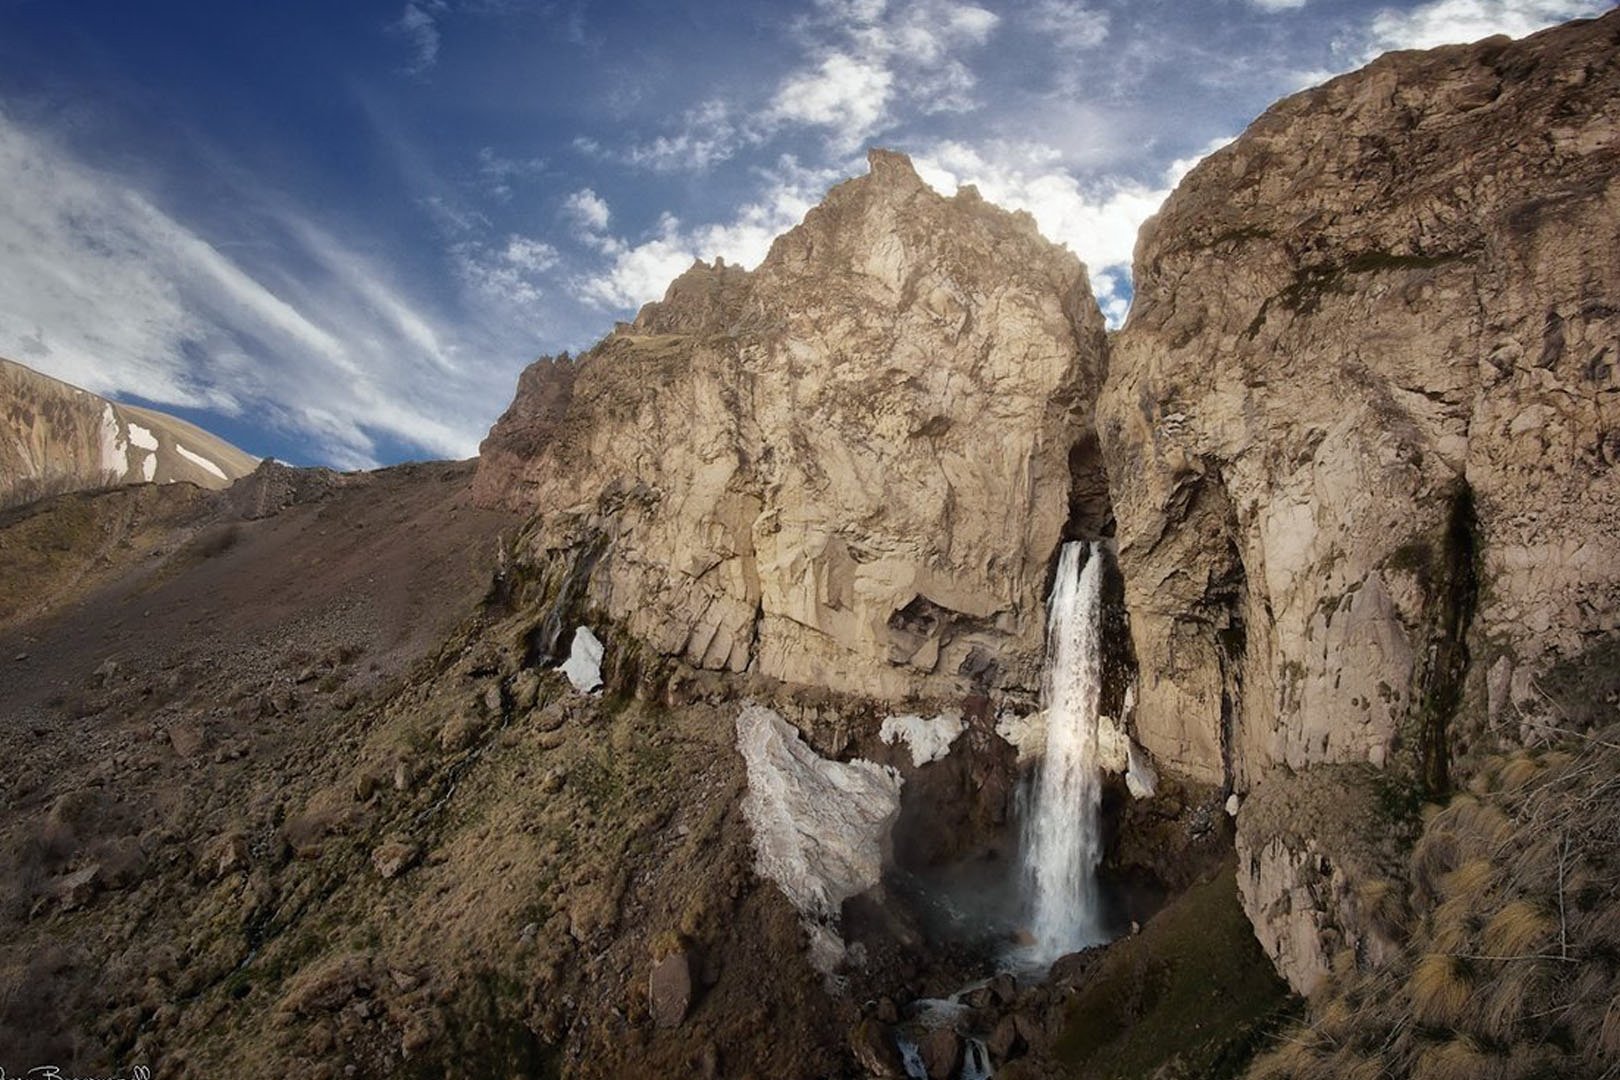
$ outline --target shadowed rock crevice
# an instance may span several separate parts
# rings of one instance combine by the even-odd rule
[[[1415,772],[1427,797],[1438,800],[1449,792],[1452,749],[1450,725],[1461,704],[1470,658],[1468,638],[1478,594],[1477,563],[1477,524],[1472,493],[1466,484],[1459,484],[1451,499],[1444,532],[1436,551],[1421,549],[1416,557],[1426,559],[1422,572],[1428,598],[1425,607],[1427,643],[1415,681],[1418,691],[1414,699]]]

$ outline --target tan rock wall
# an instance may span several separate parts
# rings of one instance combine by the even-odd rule
[[[1467,621],[1468,562],[1479,570],[1464,689],[1473,704],[1487,696],[1485,671],[1497,667],[1489,713],[1501,728],[1449,731],[1452,752],[1517,730],[1537,673],[1620,627],[1620,486],[1614,470],[1620,435],[1620,14],[1529,38],[1392,56],[1279,104],[1191,174],[1139,240],[1135,308],[1115,345],[1098,411],[1141,674],[1137,732],[1145,747],[1181,773],[1246,789],[1272,767],[1397,758],[1418,769],[1425,727],[1461,658],[1448,651],[1447,623]]]
[[[673,284],[668,295],[562,373],[535,368],[484,446],[480,496],[541,513],[537,549],[563,551],[599,535],[606,546],[590,585],[589,601],[657,651],[703,668],[739,671],[890,699],[1038,685],[1047,571],[1069,518],[1071,449],[1091,434],[1090,407],[1102,370],[1103,327],[1080,262],[1040,237],[1030,217],[990,208],[970,190],[948,200],[927,188],[900,155],[873,152],[871,175],[840,185],[751,272],[699,265]]]

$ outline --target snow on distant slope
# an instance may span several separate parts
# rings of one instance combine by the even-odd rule
[[[120,483],[184,481],[211,488],[221,488],[256,468],[259,460],[196,426],[162,412],[113,402],[10,361],[0,359],[0,507],[16,505],[50,494]]]
[[[219,466],[209,459],[201,455],[188,450],[184,445],[176,441],[174,445],[175,450],[182,456],[222,480],[230,480],[228,476]]]
[[[128,425],[130,443],[139,448],[156,452],[159,448],[157,437],[148,429],[131,421]]]
[[[114,408],[111,403],[107,403],[102,413],[100,432],[100,467],[103,472],[112,474],[121,479],[128,473],[127,445]],[[42,477],[48,474],[46,463],[40,462],[36,475]]]

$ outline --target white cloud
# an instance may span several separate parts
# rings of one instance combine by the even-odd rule
[[[684,114],[680,131],[672,135],[661,135],[648,142],[633,145],[621,156],[627,163],[660,171],[687,169],[702,170],[731,157],[743,146],[759,141],[760,135],[733,117],[731,109],[721,100],[709,100]],[[584,140],[594,149],[600,154],[600,148],[589,140]]]
[[[958,54],[984,44],[1001,21],[988,9],[958,0],[916,0],[892,6],[879,2],[820,0],[820,17],[804,21],[803,28],[810,60],[782,80],[761,120],[766,125],[796,124],[822,128],[833,151],[846,154],[895,122],[895,108],[902,100],[923,113],[969,110],[977,106],[972,94],[977,80]]]
[[[793,75],[778,90],[772,111],[774,118],[829,128],[835,145],[845,151],[856,148],[883,125],[894,79],[887,67],[878,60],[862,59],[835,52],[825,57],[816,68]]]
[[[1108,36],[1110,19],[1107,12],[1092,8],[1079,0],[1042,0],[1032,6],[1027,15],[1029,25],[1038,32],[1047,36],[1062,49],[1069,51],[1092,48],[1102,43]]]
[[[244,250],[276,250],[300,268],[296,278],[244,263],[122,181],[83,165],[55,142],[22,128],[0,111],[0,353],[23,353],[32,366],[102,394],[133,394],[166,405],[255,414],[270,426],[307,441],[309,457],[347,468],[375,464],[377,438],[384,435],[437,455],[470,455],[498,403],[489,400],[489,385],[508,386],[499,343],[485,336],[472,344],[398,287],[383,271],[302,217],[260,199],[245,217],[271,221],[279,231],[273,244]],[[509,241],[501,253],[514,269],[531,268],[544,261],[544,245]]]
[[[590,233],[600,232],[608,227],[611,217],[610,207],[595,191],[588,187],[570,194],[564,201],[563,208],[566,215],[583,230]]]
[[[1233,142],[1237,136],[1221,136],[1212,139],[1193,154],[1183,158],[1175,159],[1166,169],[1164,175],[1164,183],[1167,188],[1173,190],[1189,172],[1208,156]]]
[[[1064,168],[1055,152],[1037,145],[993,144],[982,149],[957,142],[943,142],[916,158],[917,170],[930,185],[948,194],[963,184],[973,184],[987,200],[1002,207],[1029,211],[1047,238],[1068,245],[1095,272],[1108,267],[1129,267],[1138,226],[1160,206],[1169,189],[1110,177],[1084,184]]]
[[[443,0],[411,0],[406,4],[401,17],[389,26],[390,30],[406,39],[411,48],[412,56],[406,70],[413,74],[421,74],[437,63],[441,42],[441,37],[436,19],[448,9]]]
[[[530,238],[514,235],[510,238],[502,255],[503,261],[515,268],[529,274],[539,273],[556,265],[558,258],[556,250],[549,244]]]
[[[1370,56],[1386,50],[1431,48],[1439,45],[1470,42],[1498,34],[1521,37],[1557,23],[1584,16],[1600,15],[1613,5],[1606,0],[1436,0],[1408,11],[1385,10],[1375,15],[1370,28]]]
[[[1039,144],[992,143],[980,148],[957,142],[942,142],[914,160],[920,176],[937,190],[947,193],[972,183],[987,200],[1002,207],[1029,211],[1046,237],[1069,247],[1087,266],[1098,301],[1112,327],[1121,324],[1127,311],[1132,260],[1137,235],[1143,222],[1157,211],[1174,186],[1203,157],[1231,140],[1213,140],[1199,154],[1173,162],[1156,186],[1114,176],[1083,182],[1065,168],[1059,151]]]
[[[1304,7],[1308,0],[1248,0],[1256,7],[1269,12],[1276,12],[1290,10],[1296,10]]]
[[[503,246],[492,247],[475,241],[464,241],[454,246],[451,252],[459,276],[466,285],[486,300],[512,308],[533,308],[544,296],[543,275],[559,264],[560,256],[552,245],[529,237],[510,235]]]
[[[802,168],[794,159],[784,157],[773,169],[760,171],[765,190],[759,198],[742,208],[732,220],[687,228],[673,215],[663,214],[652,236],[638,243],[617,240],[606,247],[612,260],[599,272],[576,281],[574,292],[580,299],[608,311],[634,308],[663,296],[670,282],[699,259],[709,261],[718,256],[733,264],[752,268],[763,259],[776,236],[799,222],[821,198],[830,184],[842,176],[842,169],[816,170]]]

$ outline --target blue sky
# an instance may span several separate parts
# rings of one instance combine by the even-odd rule
[[[510,398],[518,371],[537,354],[587,347],[699,256],[751,264],[837,180],[863,172],[867,145],[902,148],[941,191],[974,182],[988,199],[1023,209],[1088,263],[1104,309],[1116,323],[1127,309],[1134,232],[1184,171],[1282,96],[1356,66],[1382,51],[1531,30],[1612,7],[1610,0],[1348,0],[1023,0],[806,0],[796,3],[395,0],[295,3],[0,0],[0,353],[99,392],[174,410],[263,455],[348,468],[422,457],[467,456]]]

